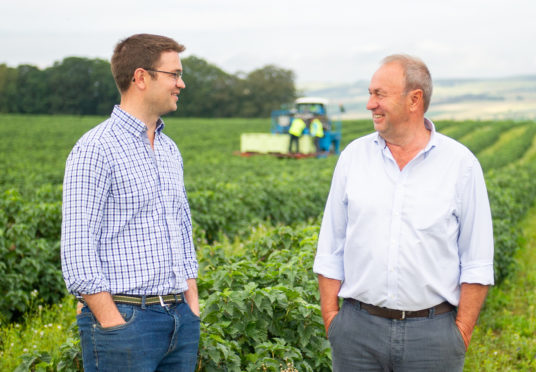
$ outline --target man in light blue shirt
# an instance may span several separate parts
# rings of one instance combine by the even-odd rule
[[[179,55],[185,47],[168,37],[138,33],[117,44],[111,62],[112,72],[121,95],[121,103],[113,109],[111,117],[85,134],[74,147],[67,160],[64,180],[61,252],[63,274],[68,290],[83,301],[84,305],[77,317],[85,371],[195,371],[200,330],[199,308],[196,282],[198,266],[192,236],[191,216],[184,185],[182,157],[175,143],[162,132],[164,124],[160,116],[177,109],[178,96],[185,87]]]
[[[489,286],[493,284],[493,238],[491,214],[482,170],[475,156],[463,145],[435,131],[434,124],[423,116],[429,106],[432,90],[431,76],[425,64],[417,58],[405,55],[394,55],[385,58],[371,80],[367,108],[371,111],[376,133],[354,140],[342,153],[336,167],[321,227],[314,270],[318,274],[322,313],[327,333],[332,347],[334,371],[374,370],[383,371],[409,370],[414,371],[462,371],[465,353]],[[338,297],[345,299],[340,310]]]

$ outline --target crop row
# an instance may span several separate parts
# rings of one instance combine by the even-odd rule
[[[308,159],[299,161],[264,157],[243,158],[232,155],[232,149],[238,144],[237,133],[249,127],[245,120],[232,123],[204,120],[195,123],[197,131],[191,131],[190,141],[180,145],[185,156],[187,185],[197,243],[247,237],[251,226],[259,223],[290,224],[318,217],[322,212],[329,187],[332,170],[336,159]],[[59,273],[59,238],[61,215],[61,185],[44,184],[31,194],[21,194],[15,189],[7,189],[0,197],[0,266],[5,267],[5,278],[0,285],[2,292],[9,294],[0,300],[0,313],[7,320],[23,312],[31,291],[37,288],[47,301],[54,302],[64,293]],[[498,281],[507,275],[511,253],[516,248],[515,231],[510,231],[516,220],[510,216],[516,209],[510,200],[517,190],[522,190],[522,175],[509,184],[503,181],[500,187],[494,187],[494,180],[504,178],[505,171],[490,173],[486,176],[495,219],[507,214],[502,223],[496,223],[497,241],[496,269]],[[489,138],[498,138],[500,145],[482,154],[496,170],[506,157],[511,164],[520,157],[532,143],[536,126],[532,123],[515,124],[511,130],[504,131],[510,123],[477,123],[458,125],[451,123],[444,124],[446,132],[464,126],[464,135],[468,136],[466,127],[474,126],[476,134],[482,132],[483,128],[493,127],[485,133],[498,132]],[[201,152],[198,143],[203,133],[217,133],[212,141],[219,145],[205,146],[207,151]],[[345,126],[348,133],[368,128],[363,122],[352,122]],[[173,134],[182,140],[188,127],[171,124]],[[532,175],[530,165],[518,166],[507,174],[525,171],[529,180]],[[513,201],[528,203],[533,198],[529,190]],[[52,169],[61,168],[64,160],[57,161]],[[469,146],[477,144],[473,137],[467,137]],[[43,141],[49,152],[55,147],[48,142]],[[60,146],[55,153],[69,151]],[[27,156],[41,151],[37,148]],[[501,135],[495,125],[504,130]]]
[[[325,339],[320,312],[316,279],[311,269],[317,241],[319,218],[292,226],[267,227],[261,224],[251,227],[252,233],[247,239],[199,244],[200,276],[198,282],[202,312],[202,334],[200,344],[199,371],[254,371],[259,370],[278,371],[287,365],[300,371],[330,371],[329,345]],[[526,162],[488,173],[488,184],[490,199],[492,206],[496,245],[495,268],[498,281],[506,277],[513,264],[512,256],[517,247],[519,236],[515,227],[535,199],[536,185],[531,181],[536,175],[536,163]],[[62,354],[72,362],[73,355],[79,355],[79,346],[74,344]]]
[[[259,131],[267,122],[191,120],[168,123],[166,130],[178,143],[185,160],[185,174],[200,262],[199,286],[203,310],[203,330],[200,353],[200,370],[236,370],[279,369],[279,364],[293,366],[301,370],[321,371],[329,367],[329,349],[324,337],[318,305],[316,281],[311,270],[319,221],[328,191],[335,158],[294,160],[272,158],[264,156],[245,158],[231,154],[238,148],[239,133],[247,130]],[[2,188],[0,195],[0,264],[5,280],[0,281],[0,292],[7,294],[0,299],[0,316],[6,322],[26,312],[32,291],[36,290],[48,302],[56,302],[66,294],[59,267],[59,239],[61,215],[61,179],[66,155],[80,132],[97,121],[93,118],[74,128],[67,128],[55,143],[35,138],[14,143],[31,143],[32,150],[24,154],[19,146],[11,147],[6,157],[1,159],[0,168],[16,170],[1,174]],[[517,224],[536,197],[536,158],[522,155],[534,153],[535,123],[438,122],[438,128],[459,139],[489,163],[486,178],[492,210],[496,246],[495,269],[497,283],[505,279],[514,266],[512,257],[518,245]],[[345,122],[343,142],[367,130],[367,122]],[[37,163],[41,171],[21,172],[23,167],[35,167]],[[76,355],[78,345],[72,345],[66,355]],[[59,123],[49,122],[48,129],[55,128],[59,131]],[[25,130],[15,129],[21,137]]]

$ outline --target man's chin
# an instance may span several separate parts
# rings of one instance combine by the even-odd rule
[[[163,116],[167,114],[172,112],[177,111],[178,107],[177,108],[177,104],[174,104],[170,106],[167,110],[162,112],[160,116]]]

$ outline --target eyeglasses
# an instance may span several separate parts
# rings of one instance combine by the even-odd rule
[[[145,69],[147,71],[163,73],[170,75],[172,75],[177,82],[180,79],[182,79],[183,73],[182,71],[173,72],[163,71],[161,70]]]

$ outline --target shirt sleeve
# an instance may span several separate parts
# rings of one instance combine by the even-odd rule
[[[466,172],[465,180],[462,184],[459,201],[460,206],[458,248],[461,268],[460,283],[476,283],[484,285],[494,284],[493,261],[494,248],[492,220],[487,191],[481,166],[473,155]]]
[[[191,214],[188,201],[187,201],[185,188],[183,188],[184,195],[186,201],[182,210],[183,215],[181,219],[181,230],[183,233],[183,248],[184,246],[183,257],[184,267],[186,274],[186,279],[192,279],[197,278],[198,274],[198,263],[196,257],[195,247],[193,241]]]
[[[98,146],[77,144],[67,159],[63,188],[61,251],[62,271],[69,292],[76,295],[87,294],[92,294],[104,291],[110,291],[110,286],[102,271],[101,262],[98,256],[99,244],[99,237],[101,233],[104,207],[110,188],[109,166],[102,151]]]
[[[331,279],[344,280],[344,249],[346,238],[347,214],[346,182],[347,178],[347,158],[343,152],[337,163],[334,173],[328,198],[326,204],[323,217],[318,240],[317,252],[314,262],[313,270],[315,273]]]

